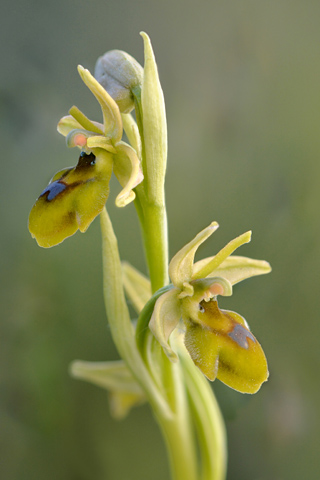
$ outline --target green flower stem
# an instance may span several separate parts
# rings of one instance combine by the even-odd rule
[[[168,284],[168,260],[167,237],[167,225],[166,210],[164,206],[152,204],[144,204],[144,214],[143,235],[147,260],[149,268],[152,291],[155,292],[160,288]]]
[[[156,416],[164,437],[166,444],[171,468],[172,480],[198,480],[197,451],[195,446],[190,417],[190,413],[188,409],[186,393],[183,383],[180,365],[176,364],[171,367],[174,373],[173,377],[177,383],[175,385],[176,412],[173,419],[159,418],[156,411]],[[178,384],[180,387],[176,388]]]
[[[197,428],[200,446],[200,450],[202,459],[202,465],[201,480],[224,480],[226,476],[227,448],[225,425],[218,404],[211,388],[208,382],[199,370],[195,366],[185,349],[180,347],[179,350],[179,356],[182,363],[185,374],[186,385],[188,390],[193,411],[194,418]]]
[[[170,417],[165,417],[155,409],[155,414],[165,439],[168,451],[173,480],[198,480],[197,454],[195,433],[193,429],[187,394],[182,367],[180,363],[173,363],[168,359],[159,343],[155,339],[148,327],[149,322],[157,299],[164,293],[173,288],[173,285],[167,285],[156,292],[146,304],[139,316],[136,331],[137,346],[142,355],[147,366],[156,384],[166,398],[170,407],[172,414]]]

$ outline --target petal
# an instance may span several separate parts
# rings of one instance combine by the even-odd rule
[[[222,277],[229,281],[233,285],[246,279],[255,276],[269,273],[271,271],[271,267],[268,262],[261,260],[257,260],[240,256],[233,256],[231,255],[222,262],[219,267],[214,270],[214,274]],[[193,269],[195,275],[200,271],[214,259],[214,256],[195,262]]]
[[[116,147],[117,151],[114,162],[114,173],[123,189],[116,198],[116,204],[118,207],[122,207],[134,200],[135,196],[133,189],[134,188],[143,181],[143,176],[138,157],[132,147],[123,142],[119,142]]]
[[[97,133],[103,133],[103,126],[97,122],[91,122],[89,119],[90,125],[89,129],[83,126],[84,121],[80,123],[73,115],[68,115],[63,117],[62,117],[57,126],[58,132],[64,136],[66,136],[73,130],[79,129],[83,129],[91,131]],[[79,112],[78,119],[81,120],[82,116],[86,118],[76,107],[72,107],[69,111],[74,113],[75,111]]]
[[[66,136],[73,130],[77,129],[81,129],[83,128],[81,124],[72,116],[71,115],[67,115],[67,116],[62,117],[58,123],[57,128],[58,132],[63,135]]]
[[[173,284],[180,288],[182,287],[184,282],[191,280],[193,268],[194,257],[196,252],[199,247],[219,226],[217,222],[212,222],[208,227],[203,230],[189,243],[180,250],[172,259],[169,265],[169,274]]]
[[[59,244],[66,238],[72,235],[79,229],[84,232],[93,220],[102,210],[109,194],[109,183],[112,171],[112,155],[104,150],[97,149],[89,155],[82,153],[76,167],[63,170],[55,175],[49,185],[41,194],[30,212],[29,221],[29,231],[41,247],[49,247]]]
[[[71,364],[70,371],[73,376],[87,381],[103,388],[109,391],[109,396],[110,410],[113,417],[119,419],[124,418],[132,407],[146,402],[146,397],[140,386],[133,377],[123,360],[110,362],[97,362],[75,361]]]
[[[93,76],[91,74],[88,70],[79,65],[78,67],[78,71],[83,81],[94,95],[98,101],[101,107],[103,115],[104,123],[104,132],[106,136],[110,136],[114,141],[116,143],[121,140],[122,134],[122,121],[120,111],[116,103],[112,98]]]
[[[224,260],[232,254],[234,250],[235,250],[244,244],[250,242],[251,238],[251,231],[249,231],[237,237],[231,241],[213,257],[210,261],[197,271],[197,273],[193,272],[192,279],[198,279],[203,278],[214,275],[216,270]]]
[[[155,337],[160,343],[168,357],[172,361],[177,361],[178,358],[176,354],[169,345],[169,338],[172,332],[177,326],[181,316],[180,303],[177,297],[179,290],[174,288],[160,296],[156,302],[155,306],[149,325],[149,327]]]
[[[87,117],[75,106],[74,106],[70,108],[69,113],[83,128],[83,129],[94,132],[100,134],[102,134],[104,130],[102,124],[97,122],[92,121]]]
[[[210,380],[217,378],[232,388],[243,393],[256,393],[268,377],[268,371],[267,362],[263,351],[259,343],[250,331],[244,318],[237,313],[219,309],[216,301],[202,302],[197,317],[184,319],[186,324],[185,345],[195,363]]]
[[[123,282],[126,294],[132,304],[137,312],[140,313],[147,302],[152,296],[151,285],[149,280],[142,274],[136,269],[127,262],[122,262]]]

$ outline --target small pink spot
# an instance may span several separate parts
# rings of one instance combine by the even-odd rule
[[[211,285],[210,289],[209,287],[210,293],[214,296],[219,295],[223,295],[224,291],[223,287],[219,284],[217,283],[212,285]]]
[[[87,139],[85,135],[81,134],[77,134],[74,138],[74,142],[75,146],[85,147],[84,146],[86,145],[87,141]]]

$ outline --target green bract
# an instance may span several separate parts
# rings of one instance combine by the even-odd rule
[[[219,309],[216,297],[220,295],[228,296],[232,294],[232,285],[250,277],[270,272],[271,268],[267,262],[231,255],[238,247],[251,240],[251,232],[244,233],[230,242],[216,255],[194,263],[194,257],[198,248],[218,227],[217,223],[213,222],[175,255],[168,266],[173,288],[160,296],[156,302],[149,326],[151,330],[164,349],[169,358],[175,362],[178,358],[168,339],[182,317],[185,331],[184,343],[193,361],[210,380],[219,379],[231,387],[243,393],[255,393],[268,377],[267,362],[261,346],[251,332],[244,318],[234,312]]]
[[[143,179],[138,156],[133,148],[121,140],[123,132],[121,114],[116,103],[89,71],[79,65],[78,70],[81,78],[94,95],[100,104],[103,116],[103,124],[89,120],[77,107],[71,107],[69,115],[62,118],[58,124],[58,131],[65,136],[68,147],[77,147],[82,149],[77,166],[62,170],[55,175],[37,200],[30,213],[29,220],[29,230],[40,246],[49,247],[59,244],[66,238],[74,234],[78,229],[83,233],[93,220],[102,210],[109,194],[109,182],[113,171],[123,188],[116,199],[117,206],[121,207],[126,205],[136,197],[133,190]]]

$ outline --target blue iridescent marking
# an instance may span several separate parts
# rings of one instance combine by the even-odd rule
[[[246,338],[250,338],[254,343],[256,341],[254,336],[251,334],[252,333],[240,324],[236,324],[232,331],[228,333],[228,336],[233,340],[241,347],[245,349],[249,349],[249,345]]]
[[[68,187],[64,184],[59,182],[60,181],[56,181],[51,184],[48,185],[41,194],[40,197],[46,195],[44,194],[48,193],[46,200],[49,201],[53,200],[55,198],[63,191]]]

